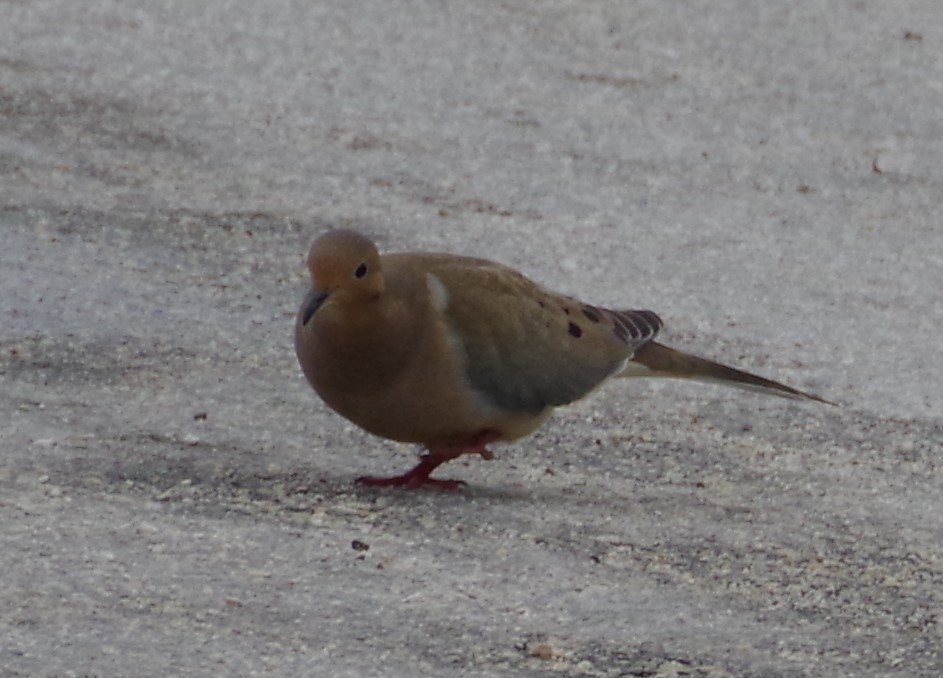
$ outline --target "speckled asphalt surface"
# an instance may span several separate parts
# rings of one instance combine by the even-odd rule
[[[943,312],[943,172],[943,14],[935,2],[757,3],[413,2],[3,2],[0,29],[0,546],[0,675],[661,676],[939,675],[943,670],[943,474],[943,371],[938,354]],[[469,484],[458,493],[379,491],[352,484],[357,475],[405,470],[417,450],[372,438],[326,410],[304,383],[290,345],[294,314],[306,284],[303,257],[311,238],[331,225],[363,229],[387,249],[436,249],[497,258],[555,289],[594,303],[653,308],[666,319],[665,341],[821,393],[842,406],[793,403],[695,384],[619,382],[560,412],[536,436],[498,449],[495,461],[464,460],[444,470]]]

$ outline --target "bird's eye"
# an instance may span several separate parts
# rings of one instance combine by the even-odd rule
[[[354,277],[358,278],[363,278],[366,274],[368,270],[367,263],[363,262],[355,269],[354,273]]]

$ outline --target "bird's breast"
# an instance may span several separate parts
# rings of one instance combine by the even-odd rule
[[[314,322],[296,327],[296,349],[303,372],[314,389],[329,407],[359,426],[376,435],[404,442],[431,444],[470,438],[484,430],[495,431],[499,440],[511,440],[530,433],[545,420],[550,412],[511,412],[502,408],[472,386],[468,377],[467,355],[444,321],[439,316],[423,324],[424,331],[412,334],[375,331],[353,336],[316,317]]]

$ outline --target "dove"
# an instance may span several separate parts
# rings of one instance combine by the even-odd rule
[[[448,254],[415,252],[380,254],[370,238],[349,229],[328,230],[312,243],[307,261],[312,284],[298,311],[294,339],[297,356],[307,381],[330,408],[373,435],[426,447],[416,467],[394,477],[364,476],[357,481],[380,486],[458,488],[462,481],[429,477],[437,467],[466,453],[492,459],[488,445],[522,438],[541,426],[556,408],[582,398],[612,377],[667,377],[717,382],[789,398],[828,401],[780,383],[680,351],[654,341],[663,321],[653,311],[604,309],[547,290],[510,267],[488,260]]]

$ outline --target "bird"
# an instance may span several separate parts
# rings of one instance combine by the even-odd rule
[[[379,253],[372,239],[349,229],[331,229],[314,239],[306,261],[312,284],[298,311],[294,334],[295,351],[306,380],[329,407],[358,426],[379,437],[425,446],[417,465],[399,476],[361,476],[357,481],[372,486],[459,488],[463,481],[430,477],[440,465],[466,454],[493,459],[489,445],[523,438],[541,426],[556,408],[585,397],[611,377],[665,377],[717,382],[788,398],[834,403],[790,386],[669,347],[654,341],[664,323],[650,310],[616,310],[595,306],[549,291],[508,266],[480,258],[430,252]]]

